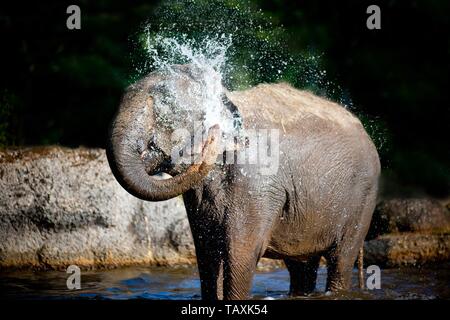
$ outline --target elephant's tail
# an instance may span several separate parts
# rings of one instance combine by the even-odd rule
[[[363,262],[364,250],[362,245],[360,249],[359,248],[358,261],[358,267],[359,283],[359,287],[360,289],[364,289],[364,277]]]

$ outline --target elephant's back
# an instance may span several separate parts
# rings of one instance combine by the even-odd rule
[[[378,153],[375,146],[358,118],[341,105],[315,95],[309,92],[296,89],[286,83],[279,83],[275,84],[261,84],[248,90],[231,92],[226,95],[235,104],[242,115],[245,129],[280,129],[280,150],[294,159],[304,159],[303,164],[308,159],[312,161],[311,165],[323,161],[330,156],[324,168],[326,172],[328,163],[340,162],[345,167],[356,168],[372,177],[374,181],[378,179],[380,168]]]
[[[275,84],[262,84],[247,90],[230,92],[226,95],[238,108],[244,119],[244,123],[247,122],[248,127],[263,126],[279,126],[286,131],[298,128],[301,124],[306,125],[310,123],[315,126],[335,126],[343,128],[361,127],[361,123],[356,117],[343,107],[338,104],[323,98],[317,96],[309,92],[296,89],[286,83],[279,83]]]

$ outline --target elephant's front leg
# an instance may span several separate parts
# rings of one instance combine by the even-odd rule
[[[199,207],[196,199],[201,198],[201,193],[189,192],[184,195],[191,231],[194,242],[200,279],[202,299],[207,300],[216,300],[223,299],[223,272],[225,245],[224,246],[226,236],[224,230],[220,222],[220,215],[216,212]]]
[[[253,276],[255,271],[258,260],[258,256],[254,247],[254,243],[247,243],[247,245],[240,245],[236,247],[231,246],[228,251],[228,256],[224,262],[224,278],[223,291],[225,300],[243,300],[249,298],[252,285]]]
[[[224,227],[226,236],[225,240],[224,271],[223,296],[225,300],[243,300],[249,298],[252,286],[253,277],[260,258],[262,257],[267,246],[272,224],[271,220],[273,208],[264,209],[261,203],[257,203],[240,199],[246,203],[236,201],[233,203],[240,203],[234,209],[228,211],[227,219]]]
[[[202,245],[201,246],[197,246],[196,251],[199,274],[200,278],[202,299],[207,300],[219,300],[223,299],[223,260],[220,251],[213,247],[214,248]]]

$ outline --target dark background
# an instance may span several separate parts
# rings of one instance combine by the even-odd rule
[[[449,60],[450,46],[449,27],[450,1],[364,1],[358,0],[336,1],[264,1],[256,0],[251,2],[273,18],[274,22],[283,25],[286,31],[284,39],[292,53],[313,50],[322,53],[322,63],[330,78],[348,92],[359,115],[363,115],[379,128],[376,134],[384,136],[379,147],[383,168],[383,193],[413,195],[426,193],[435,196],[444,197],[450,194],[449,101]],[[150,1],[99,0],[95,1],[45,1],[1,3],[0,8],[1,57],[0,62],[0,146],[12,146],[58,144],[69,146],[104,147],[108,125],[124,89],[132,79],[132,60],[133,45],[130,39],[158,3]],[[71,3],[81,6],[82,30],[71,31],[66,28],[66,9]],[[366,26],[366,7],[375,3],[381,7],[382,30],[368,30]]]

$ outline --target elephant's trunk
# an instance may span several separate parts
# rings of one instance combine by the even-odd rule
[[[177,196],[187,191],[200,182],[208,173],[217,156],[217,148],[219,129],[218,125],[211,127],[208,133],[208,137],[203,146],[201,159],[192,165],[184,172],[165,180],[158,179],[148,174],[156,171],[163,161],[163,155],[155,151],[149,150],[147,142],[150,135],[149,133],[153,124],[152,117],[151,99],[147,100],[148,106],[142,106],[142,100],[135,96],[130,97],[125,96],[120,109],[112,125],[107,150],[107,157],[113,173],[119,183],[131,194],[143,200],[154,201],[166,200]],[[148,163],[152,164],[149,169]]]

